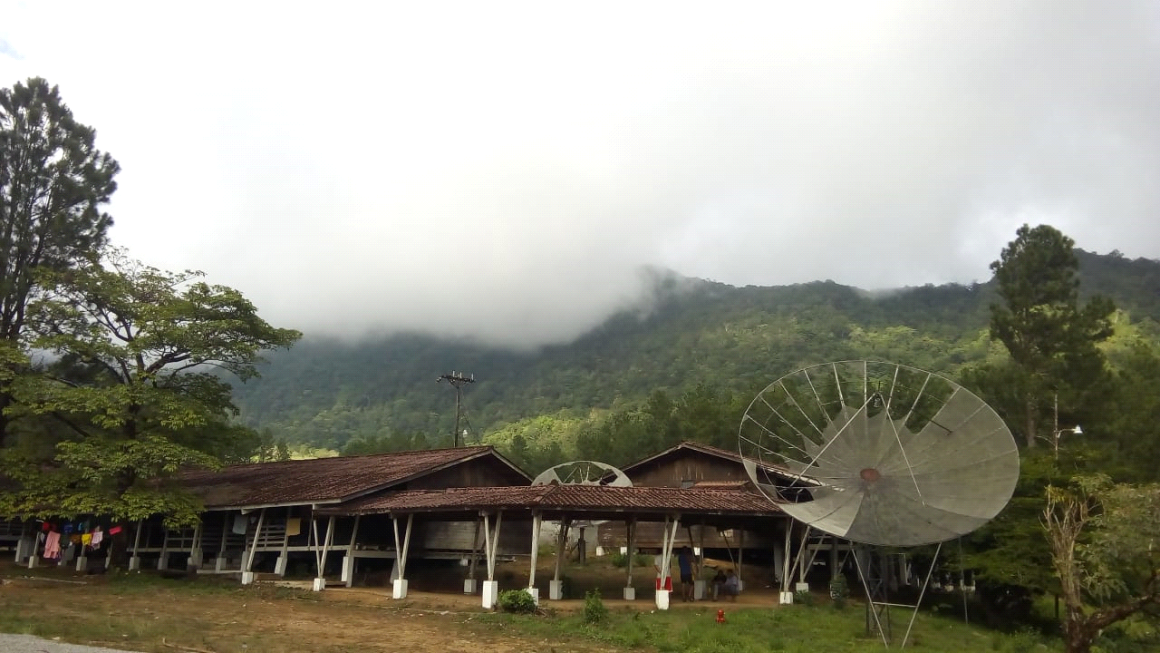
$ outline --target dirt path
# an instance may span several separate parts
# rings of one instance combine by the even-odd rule
[[[271,587],[248,588],[154,587],[124,588],[98,581],[81,585],[12,578],[0,588],[0,630],[61,638],[67,642],[125,649],[173,653],[183,651],[244,651],[248,653],[426,650],[520,652],[541,649],[536,644],[470,626],[482,611],[457,612],[420,601],[409,601],[403,606],[389,605],[380,594],[368,592],[327,592],[320,595]],[[556,646],[557,651],[569,650],[569,646]]]
[[[159,653],[220,653],[225,651],[318,653],[416,650],[514,652],[545,651],[588,653],[606,650],[591,641],[534,641],[508,633],[501,624],[485,616],[479,596],[454,592],[463,572],[453,569],[444,583],[434,574],[413,584],[447,591],[433,592],[412,591],[406,600],[392,602],[385,587],[309,591],[309,582],[265,583],[243,589],[235,579],[209,576],[191,580],[165,580],[146,573],[130,577],[81,576],[60,568],[29,570],[6,562],[0,564],[0,631],[54,637],[73,643]],[[587,587],[601,587],[609,610],[654,610],[652,591],[641,586],[650,579],[637,578],[638,600],[626,603],[619,598],[625,572],[600,562],[585,568],[573,567],[566,570],[577,586],[573,592],[582,594]],[[671,603],[673,611],[711,609],[776,604],[776,593],[756,587],[742,595],[737,604]],[[528,572],[522,564],[500,564],[504,587],[520,586]],[[543,602],[543,607],[560,612],[581,610],[583,600]]]

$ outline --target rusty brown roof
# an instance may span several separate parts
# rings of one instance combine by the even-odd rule
[[[207,509],[218,509],[325,503],[337,503],[391,487],[450,466],[485,456],[494,456],[518,470],[488,445],[447,449],[400,452],[370,455],[234,465],[218,471],[199,470],[184,473],[181,478],[181,485],[201,498]]]
[[[462,512],[480,510],[516,510],[570,513],[577,516],[587,513],[696,514],[770,516],[782,513],[774,504],[760,495],[735,489],[717,489],[650,487],[618,487],[594,485],[540,485],[536,486],[492,488],[481,487],[391,492],[363,498],[324,509],[320,513],[345,515],[428,512]]]

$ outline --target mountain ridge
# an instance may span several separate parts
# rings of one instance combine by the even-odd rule
[[[474,440],[519,421],[549,415],[571,420],[638,405],[657,390],[679,395],[701,384],[737,393],[751,392],[783,374],[808,364],[846,358],[876,358],[947,372],[995,353],[986,335],[990,303],[999,300],[992,283],[926,285],[872,292],[826,280],[782,286],[732,286],[718,282],[658,273],[648,302],[616,313],[572,342],[519,351],[493,347],[463,338],[449,339],[411,333],[347,342],[332,338],[307,337],[291,351],[274,353],[262,368],[263,377],[235,388],[242,421],[292,443],[340,449],[353,440],[417,435],[433,446],[449,439],[454,417],[454,396],[434,381],[438,375],[452,370],[474,373],[478,382],[465,389],[465,425]],[[1160,331],[1160,261],[1076,251],[1084,296],[1097,292],[1111,297],[1149,339]]]

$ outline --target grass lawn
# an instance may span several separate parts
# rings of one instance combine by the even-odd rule
[[[701,607],[652,612],[627,609],[611,610],[605,622],[593,625],[586,624],[582,612],[554,613],[549,609],[547,616],[496,614],[477,619],[476,628],[499,628],[507,635],[517,635],[541,641],[556,639],[563,642],[583,639],[618,649],[690,653],[752,653],[772,651],[798,653],[882,651],[884,647],[881,638],[868,636],[864,624],[865,610],[862,604],[851,604],[842,609],[796,605],[771,608],[751,608],[731,609],[730,604],[704,603]],[[993,651],[1016,653],[1062,651],[1060,643],[1029,632],[1006,634],[966,625],[958,620],[920,613],[906,650],[946,653]],[[894,617],[895,647],[901,640],[909,615],[898,609]],[[724,608],[726,623],[716,623],[717,608]]]
[[[652,611],[652,600],[608,601],[606,621],[593,626],[584,622],[583,601],[543,602],[541,615],[518,615],[483,611],[478,596],[436,592],[415,592],[406,601],[391,601],[382,588],[340,589],[318,593],[266,584],[243,588],[233,579],[203,576],[195,580],[168,580],[149,573],[80,576],[61,569],[28,569],[0,565],[0,631],[31,634],[73,642],[160,653],[245,651],[249,653],[319,653],[397,651],[454,651],[590,653],[624,650],[694,653],[882,651],[882,641],[865,634],[863,605],[852,603],[840,611],[828,605],[775,606],[771,603],[675,603],[671,611]],[[948,653],[987,651],[1059,651],[1059,642],[1028,633],[1004,634],[962,624],[961,620],[924,613],[918,616],[908,650]],[[909,615],[895,611],[895,635],[900,640]],[[716,624],[716,610],[724,609],[727,623]]]

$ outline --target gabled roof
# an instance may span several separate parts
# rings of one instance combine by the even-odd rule
[[[530,477],[488,445],[456,448],[400,452],[370,455],[234,465],[218,471],[202,470],[187,472],[180,476],[180,484],[203,500],[206,509],[231,509],[297,505],[339,503],[405,483],[409,481],[471,460],[493,457],[530,482]]]
[[[744,464],[741,456],[738,452],[696,442],[685,441],[675,446],[624,467],[620,469],[631,477],[632,471],[653,463],[667,457],[686,452],[693,452],[726,460],[740,465]],[[790,470],[778,465],[773,465],[767,462],[759,462],[759,467],[763,467],[775,474],[789,478],[797,478]]]

